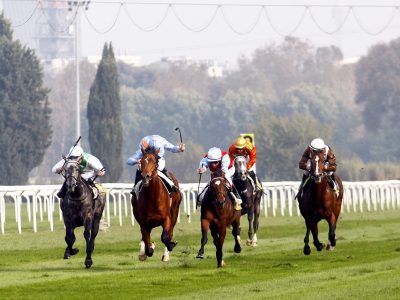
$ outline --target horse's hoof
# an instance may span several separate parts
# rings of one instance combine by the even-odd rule
[[[320,243],[320,244],[316,246],[318,252],[319,251],[320,251],[325,248],[325,245],[322,243]]]
[[[92,259],[86,259],[85,261],[85,265],[88,270],[92,265],[93,264]]]
[[[225,263],[223,259],[221,262],[218,262],[218,268],[221,268],[225,266]]]
[[[147,256],[143,254],[140,254],[138,255],[139,261],[145,261],[147,258]]]
[[[335,250],[334,249],[334,245],[333,247],[329,242],[326,247],[326,250],[331,251]]]
[[[64,257],[62,258],[67,259],[68,259],[72,256],[68,253],[64,253]]]
[[[168,248],[167,246],[168,251],[172,251],[173,249],[177,244],[177,242],[176,241],[172,242],[172,240],[169,244],[168,242]]]
[[[204,254],[197,253],[199,254],[195,257],[199,259],[204,259]]]
[[[70,251],[71,256],[72,255],[76,255],[79,251],[79,249],[78,248],[73,248],[71,253]]]
[[[253,246],[253,241],[249,239],[247,239],[246,244],[248,246]]]
[[[306,255],[310,255],[311,251],[311,249],[307,244],[305,247],[304,245],[303,253]]]
[[[235,244],[234,251],[236,253],[240,253],[241,251],[242,250],[240,245],[238,243],[236,246]]]
[[[168,262],[170,259],[169,255],[163,255],[161,260],[163,261],[161,262]]]

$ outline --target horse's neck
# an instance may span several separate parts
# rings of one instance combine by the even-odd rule
[[[90,193],[89,187],[87,185],[82,179],[80,179],[77,181],[77,185],[75,191],[72,193],[70,193],[71,198],[77,199],[81,199],[86,198],[86,195]]]

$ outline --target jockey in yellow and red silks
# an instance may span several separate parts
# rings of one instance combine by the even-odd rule
[[[246,139],[243,137],[238,137],[234,143],[230,146],[228,151],[230,159],[230,168],[233,167],[234,161],[237,156],[242,156],[246,157],[247,161],[247,169],[249,174],[253,181],[256,188],[260,188],[260,183],[257,179],[255,172],[256,154],[256,148],[251,141]]]

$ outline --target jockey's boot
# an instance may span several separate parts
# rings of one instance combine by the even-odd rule
[[[67,191],[67,187],[65,182],[64,182],[60,190],[57,194],[57,197],[61,199],[63,199],[65,196]]]
[[[308,176],[305,174],[304,173],[300,184],[299,187],[297,195],[296,194],[295,199],[298,199],[299,200],[302,194],[303,186]]]
[[[173,181],[170,176],[169,176],[167,171],[165,167],[161,172],[170,180],[172,184],[170,184],[171,188],[171,191],[174,192],[178,192],[179,190],[180,189],[176,187]]]
[[[236,189],[232,187],[230,190],[230,193],[232,197],[234,200],[235,206],[235,210],[240,210],[242,209],[241,204],[242,204],[242,200]]]
[[[338,190],[337,183],[336,183],[334,174],[330,174],[332,175],[328,175],[327,178],[330,185],[335,192],[339,191]]]

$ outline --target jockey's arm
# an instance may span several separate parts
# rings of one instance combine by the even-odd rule
[[[248,151],[249,159],[247,166],[247,169],[250,170],[256,162],[256,147],[254,147],[256,146],[252,147],[252,149]]]
[[[133,166],[137,164],[138,164],[139,161],[143,155],[143,154],[140,147],[138,147],[140,148],[136,151],[134,155],[130,156],[126,162],[128,165]]]
[[[330,148],[327,155],[327,157],[326,162],[324,168],[325,171],[330,171],[335,172],[336,170],[336,159],[334,154],[332,150]]]
[[[300,169],[308,171],[309,169],[309,164],[308,162],[310,158],[310,151],[308,147],[307,148],[304,152],[299,162],[299,167]]]
[[[63,167],[65,162],[65,160],[63,159],[61,160],[54,165],[52,169],[52,173],[59,174],[63,171]]]

